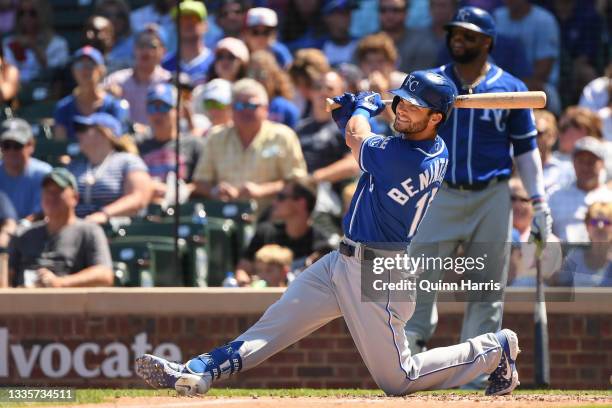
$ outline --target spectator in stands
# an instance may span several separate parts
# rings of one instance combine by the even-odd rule
[[[513,228],[519,233],[519,240],[520,262],[509,273],[508,281],[511,286],[527,286],[532,287],[536,285],[537,270],[536,269],[536,244],[530,241],[530,237],[533,214],[533,208],[528,194],[519,178],[512,178],[509,183],[511,194],[513,217]],[[562,254],[561,246],[557,237],[551,234],[543,251],[541,256],[542,276],[547,278],[559,270],[561,266]]]
[[[152,191],[152,183],[145,164],[139,156],[124,151],[126,138],[122,137],[121,125],[117,119],[109,114],[101,112],[87,116],[77,116],[73,118],[75,130],[84,159],[73,161],[68,168],[77,179],[80,199],[76,211],[78,216],[99,224],[107,223],[112,216],[133,216],[148,205]]]
[[[262,83],[267,91],[270,102],[269,109],[269,120],[282,123],[294,129],[299,119],[299,111],[296,105],[292,102],[294,90],[288,73],[281,68],[272,54],[265,50],[260,50],[252,54],[248,69],[248,76]]]
[[[8,196],[2,191],[0,191],[0,288],[5,288],[9,286],[9,278],[7,250],[10,240],[16,229],[17,214]]]
[[[25,120],[18,118],[12,118],[4,121],[0,127],[0,146],[2,153],[2,160],[0,164],[0,190],[7,194],[17,212],[18,219],[25,219],[32,221],[40,214],[41,210],[40,204],[41,182],[44,176],[51,171],[51,166],[44,162],[32,157],[35,147],[34,137],[30,126]]]
[[[561,160],[553,154],[553,149],[558,139],[558,131],[556,117],[550,112],[542,109],[534,110],[537,132],[537,142],[543,166],[544,180],[546,194],[549,196],[558,189],[567,185],[574,181],[575,177],[573,166],[570,162]]]
[[[603,108],[607,107],[612,99],[611,97],[612,91],[612,61],[607,67],[603,76],[595,79],[585,86],[581,95],[579,105],[592,111],[596,112]]]
[[[399,56],[396,48],[390,36],[383,32],[363,37],[358,44],[356,55],[357,62],[365,77],[360,84],[361,90],[367,90],[379,93],[385,99],[393,99],[388,90],[398,88],[407,74],[396,71],[396,67],[399,60]],[[379,134],[392,134],[390,126],[394,119],[394,116],[390,104],[380,115],[370,120],[370,124],[374,133]]]
[[[217,29],[215,32],[211,26],[207,33],[206,38],[206,43],[208,47],[214,48],[219,40],[225,37],[232,37],[239,38],[245,23],[247,9],[250,7],[250,0],[221,0],[214,17],[214,22]]]
[[[284,21],[280,37],[284,44],[294,53],[301,49],[308,48],[322,48],[324,28],[321,16],[322,3],[326,0],[289,0],[287,10],[289,10]]]
[[[154,199],[161,199],[167,194],[167,175],[172,172],[176,174],[176,161],[175,146],[177,137],[176,122],[177,111],[176,106],[177,92],[174,86],[170,84],[159,84],[151,87],[147,95],[146,107],[149,118],[150,127],[135,137],[141,157],[149,169],[149,173],[153,180],[154,190]],[[188,197],[195,188],[191,182],[194,171],[202,150],[202,140],[189,133],[181,133],[180,138],[179,168],[178,177],[188,183],[185,187],[185,193]]]
[[[2,43],[4,50],[5,59],[19,70],[21,83],[26,83],[44,74],[46,70],[61,68],[69,61],[69,51],[67,41],[54,33],[52,8],[47,0],[20,0],[16,12],[16,33],[5,38]]]
[[[596,138],[586,135],[575,143],[573,155],[573,161],[576,177],[576,182],[553,193],[549,200],[553,221],[553,232],[562,242],[587,242],[588,238],[584,222],[587,207],[594,202],[612,202],[612,191],[602,181],[601,175],[604,167],[605,152],[601,142]]]
[[[552,2],[553,10],[559,23],[561,38],[561,61],[567,61],[565,69],[568,73],[560,90],[566,103],[575,103],[584,86],[596,77],[596,68],[600,54],[600,42],[602,35],[602,22],[592,2],[588,2],[572,0],[557,0]]]
[[[293,254],[291,250],[276,244],[268,244],[259,249],[255,254],[254,273],[252,286],[261,287],[286,287],[294,277],[291,271],[291,265],[293,261]]]
[[[4,120],[12,114],[12,108],[13,102],[18,93],[19,87],[20,75],[18,69],[4,58],[2,46],[0,48],[0,108],[1,110],[0,115]]]
[[[274,56],[279,66],[285,69],[289,67],[293,59],[290,51],[286,46],[277,40],[277,34],[278,18],[276,12],[271,9],[263,7],[256,7],[248,10],[246,17],[244,28],[242,32],[242,37],[249,49],[251,53],[262,50],[270,51]]]
[[[16,17],[16,12],[17,0],[0,0],[0,34],[3,35],[12,32],[14,29]]]
[[[294,131],[284,125],[267,121],[269,101],[265,87],[253,79],[246,78],[234,83],[232,91],[233,125],[224,126],[209,135],[195,173],[196,192],[207,197],[230,201],[256,199],[259,213],[266,209],[272,198],[284,187],[284,180],[306,175],[305,163],[297,136]]]
[[[288,248],[293,252],[294,262],[299,262],[302,266],[311,264],[332,248],[331,237],[311,222],[311,215],[316,205],[316,188],[313,183],[305,179],[291,179],[276,196],[273,204],[271,221],[260,223],[257,227],[255,234],[244,253],[237,267],[236,276],[237,280],[243,284],[250,282],[250,277],[254,272],[255,253],[267,244],[276,244]]]
[[[547,108],[555,114],[561,113],[561,106],[559,96],[556,88],[559,78],[560,39],[559,27],[554,17],[550,12],[539,6],[531,4],[530,0],[505,0],[506,6],[497,9],[494,13],[498,33],[519,39],[523,42],[528,62],[533,68],[533,76],[524,79],[530,90],[543,90],[547,93],[548,99]]]
[[[115,45],[115,33],[113,24],[110,19],[107,18],[100,15],[93,15],[88,18],[83,27],[84,45],[89,45],[100,51],[104,57],[107,72],[112,72],[129,67],[129,63],[125,61],[115,60],[109,56]]]
[[[296,90],[296,97],[294,102],[299,108],[301,113],[300,118],[309,115],[311,107],[309,101],[311,97],[310,95],[313,83],[320,81],[324,73],[328,72],[330,68],[328,61],[322,51],[313,48],[297,50],[295,58],[289,69],[289,74]]]
[[[176,71],[179,61],[181,65],[181,71],[187,73],[190,77],[194,85],[198,85],[204,81],[209,68],[213,61],[213,53],[207,48],[203,42],[203,37],[207,30],[207,9],[203,3],[195,0],[187,0],[180,3],[181,18],[179,22],[180,26],[181,54],[179,57],[175,51],[168,55],[163,61],[162,66],[166,69],[172,72]],[[174,8],[172,12],[173,17],[176,18],[178,9]]]
[[[130,107],[130,118],[131,122],[148,125],[148,118],[146,110],[146,97],[148,89],[156,84],[168,82],[172,78],[172,74],[161,67],[160,63],[163,57],[165,50],[158,26],[151,25],[136,34],[133,51],[135,58],[134,67],[118,71],[108,76],[105,82],[105,86],[118,97],[127,99]]]
[[[28,286],[32,283],[39,287],[73,287],[112,286],[114,281],[111,256],[107,240],[102,229],[98,225],[79,219],[75,213],[79,197],[76,180],[70,172],[62,168],[56,168],[45,177],[42,183],[42,206],[46,219],[36,223],[18,235],[11,243],[9,264],[14,286]]]
[[[557,158],[563,161],[571,161],[572,155],[576,141],[585,136],[592,136],[598,139],[602,139],[601,121],[594,112],[587,109],[575,106],[569,106],[563,113],[559,121],[559,143],[558,150],[554,153]]]
[[[201,122],[206,124],[200,128],[200,135],[204,136],[213,131],[214,126],[230,125],[232,120],[231,99],[232,99],[231,92],[232,83],[223,79],[217,78],[195,88],[193,93],[192,108],[195,117],[202,116],[206,119]]]
[[[76,81],[77,85],[72,94],[58,101],[54,114],[55,125],[54,130],[54,136],[58,139],[62,140],[66,139],[71,140],[75,139],[73,120],[75,116],[84,116],[99,112],[105,112],[115,117],[122,125],[122,134],[127,132],[129,117],[129,103],[123,99],[119,99],[106,92],[101,84],[106,72],[103,56],[97,49],[91,46],[86,46],[76,51],[72,68],[72,73]]]
[[[324,22],[328,33],[328,37],[323,44],[322,49],[326,56],[330,65],[337,66],[342,63],[349,63],[353,62],[354,54],[357,44],[357,40],[351,36],[349,31],[351,16],[351,11],[356,7],[356,3],[351,0],[327,0],[322,10]]]
[[[118,66],[128,67],[133,65],[134,59],[134,39],[130,23],[130,7],[125,0],[98,0],[95,5],[94,15],[99,15],[109,19],[113,26],[114,38],[112,48],[107,55],[107,62],[112,61],[113,66]]]
[[[168,32],[173,28],[173,23],[171,14],[171,10],[176,4],[176,0],[153,0],[150,4],[146,5],[131,12],[130,19],[132,30],[139,30],[147,25],[152,23],[158,25]]]
[[[588,287],[612,287],[612,204],[608,202],[595,202],[588,207],[585,222],[589,243],[587,247],[577,247],[570,250],[559,273],[552,277],[552,283],[559,286]]]
[[[245,77],[250,57],[248,49],[244,42],[236,38],[230,37],[226,37],[218,42],[215,50],[213,62],[210,66],[207,75],[207,80],[221,78],[233,83]]]
[[[404,72],[411,72],[415,70],[425,69],[434,67],[438,57],[439,44],[427,29],[408,29],[405,24],[407,12],[407,0],[379,0],[379,15],[381,31],[387,34],[392,39],[399,54],[399,69]]]

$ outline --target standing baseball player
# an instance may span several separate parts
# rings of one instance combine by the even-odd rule
[[[485,269],[465,277],[481,282],[495,281],[505,287],[512,225],[510,192],[507,181],[510,177],[514,158],[521,178],[530,196],[534,209],[532,237],[545,243],[551,227],[550,212],[545,199],[541,160],[536,145],[536,130],[531,109],[455,109],[439,132],[449,149],[449,164],[443,184],[427,213],[409,249],[411,256],[431,256],[446,257],[454,255],[460,245],[466,258],[486,257]],[[525,84],[487,60],[495,39],[495,26],[492,17],[484,10],[474,7],[464,7],[459,9],[451,22],[447,24],[447,45],[454,62],[435,70],[453,82],[462,94],[520,91],[527,91]],[[498,293],[490,292],[472,293],[467,302],[461,335],[461,341],[500,329],[503,309],[503,290]],[[418,291],[416,309],[405,329],[413,353],[421,352],[424,344],[432,335],[437,324],[436,291]],[[421,274],[421,279],[437,281],[443,277],[443,270],[430,269]],[[479,387],[482,381],[476,381],[472,385]]]
[[[279,300],[268,309],[257,323],[230,343],[194,358],[183,364],[173,363],[152,355],[144,355],[136,359],[136,373],[154,387],[174,388],[181,394],[192,395],[206,393],[214,381],[254,367],[339,316],[343,316],[365,364],[379,387],[389,395],[402,395],[421,390],[454,387],[464,384],[484,373],[491,374],[487,395],[509,394],[519,383],[514,361],[519,351],[517,334],[507,329],[478,336],[458,345],[432,350],[411,357],[403,328],[413,311],[414,302],[400,300],[385,283],[398,282],[399,269],[386,269],[376,277],[385,289],[380,290],[376,300],[363,300],[361,283],[364,277],[371,276],[373,259],[403,254],[441,183],[448,164],[448,153],[443,140],[437,136],[437,129],[450,114],[456,94],[456,88],[447,78],[430,72],[416,71],[407,78],[399,89],[392,91],[395,95],[393,108],[397,115],[394,126],[401,136],[387,137],[372,134],[368,120],[381,113],[385,106],[377,93],[345,94],[334,99],[341,106],[333,112],[334,120],[345,133],[346,141],[363,172],[349,210],[344,219],[345,237],[337,250],[329,253],[299,275]]]

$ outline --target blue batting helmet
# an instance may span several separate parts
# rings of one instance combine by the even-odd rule
[[[488,12],[480,8],[471,6],[467,6],[459,9],[456,13],[451,21],[443,27],[449,32],[452,27],[461,27],[465,29],[478,32],[490,37],[494,43],[495,40],[496,32],[494,19]]]
[[[414,105],[434,110],[443,114],[445,120],[450,115],[457,93],[457,89],[451,80],[439,74],[429,71],[414,71],[407,76],[400,88],[388,92],[395,94],[392,107],[394,113],[401,98]]]

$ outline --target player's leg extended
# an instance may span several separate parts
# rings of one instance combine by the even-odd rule
[[[392,301],[390,292],[386,302],[366,302],[361,300],[360,276],[360,263],[354,258],[343,257],[343,261],[337,269],[333,279],[340,308],[353,338],[367,367],[380,388],[390,395],[402,395],[423,390],[451,388],[465,384],[484,373],[489,374],[495,373],[490,394],[510,392],[518,383],[518,377],[513,363],[518,351],[518,340],[512,331],[505,330],[496,334],[490,333],[482,335],[460,344],[448,347],[434,349],[412,356],[408,344],[403,328],[414,307],[414,303],[407,301]]]
[[[240,371],[252,368],[340,315],[336,297],[331,287],[331,276],[339,253],[335,251],[325,256],[303,272],[289,286],[281,298],[266,310],[263,316],[248,330],[230,343],[194,358],[183,364],[175,364],[151,355],[140,356],[136,361],[136,372],[150,385],[157,388],[176,388],[179,393],[186,394],[205,393],[210,387],[213,380],[225,378]]]
[[[429,207],[409,248],[410,257],[445,257],[452,256],[455,252],[459,241],[463,238],[464,230],[464,199],[469,193],[442,187]],[[421,346],[415,342],[420,341],[425,342],[430,339],[434,332],[438,321],[436,303],[437,291],[433,290],[429,292],[418,290],[416,306],[412,317],[408,322],[405,329],[410,342],[410,348],[413,353],[420,352]],[[426,269],[418,278],[432,282],[438,282],[443,276],[443,271],[435,269]]]
[[[475,281],[500,283],[503,289],[506,285],[511,238],[512,215],[511,208],[510,192],[507,182],[502,182],[474,196],[473,208],[474,224],[471,240],[465,246],[465,256],[475,258],[485,256],[485,267],[482,272],[474,271],[464,276]],[[461,342],[483,333],[495,332],[502,327],[503,302],[502,291],[483,290],[485,291],[472,291],[467,295],[473,300],[466,303],[461,338]]]

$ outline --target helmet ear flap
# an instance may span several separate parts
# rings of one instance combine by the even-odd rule
[[[396,109],[401,99],[399,96],[394,96],[392,103],[392,110],[394,114],[396,113]]]

